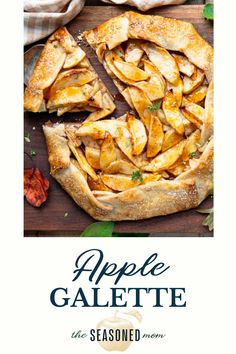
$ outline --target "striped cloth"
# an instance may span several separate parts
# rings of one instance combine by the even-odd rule
[[[55,31],[59,27],[66,24],[76,16],[80,12],[84,5],[85,0],[24,0],[24,45],[29,44],[37,41],[49,35]]]
[[[127,5],[136,6],[139,10],[144,11],[146,11],[152,8],[167,5],[175,5],[184,3],[187,0],[101,0],[104,2],[111,4],[123,5]]]

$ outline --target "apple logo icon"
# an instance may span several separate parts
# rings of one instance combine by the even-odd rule
[[[130,320],[120,316],[118,316],[118,312],[121,314],[131,316],[136,318],[141,323],[142,316],[138,311],[122,312],[116,311],[113,317],[109,317],[102,320],[98,323],[97,328],[101,335],[102,341],[101,338],[98,342],[102,348],[108,351],[124,351],[131,345],[132,341],[130,338],[130,333],[134,331],[134,326]],[[134,334],[131,336],[134,337]]]

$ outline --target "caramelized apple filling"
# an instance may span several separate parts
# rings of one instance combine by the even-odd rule
[[[78,126],[72,124],[67,126],[67,132],[70,132],[69,145],[71,150],[72,158],[76,160],[87,179],[88,185],[95,194],[99,191],[108,192],[120,192],[147,183],[175,178],[195,165],[203,150],[201,146],[201,128],[204,121],[205,111],[205,99],[208,87],[208,83],[203,71],[190,62],[188,58],[180,53],[168,51],[152,43],[131,39],[109,51],[104,43],[98,47],[97,52],[99,59],[104,65],[115,84],[130,106],[133,112],[116,119],[103,120],[96,122],[85,122]],[[77,138],[77,145],[73,143]],[[70,138],[73,134],[74,140]]]

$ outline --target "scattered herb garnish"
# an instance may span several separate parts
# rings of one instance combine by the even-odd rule
[[[148,106],[148,109],[152,111],[157,110],[159,110],[161,106],[162,102],[163,101],[160,101],[156,103]]]
[[[197,152],[192,152],[190,153],[189,154],[189,158],[191,159],[197,156],[196,153]]]
[[[210,232],[211,231],[214,229],[214,212],[213,208],[208,208],[210,209],[198,209],[197,212],[204,214],[208,214],[208,216],[203,220],[202,224],[203,226],[207,226]]]
[[[214,18],[214,4],[212,3],[209,3],[205,4],[205,5],[203,9],[203,15],[205,19],[209,20],[213,20]]]
[[[126,148],[130,147],[130,141],[128,139],[125,143],[125,146]]]
[[[33,156],[36,156],[37,153],[35,149],[31,149],[30,153],[32,157]]]
[[[182,160],[182,164],[186,165],[186,161],[184,160]]]
[[[53,45],[54,49],[55,48],[59,47],[57,45]]]
[[[117,50],[116,53],[119,57],[122,57],[123,55],[123,53],[119,50]]]
[[[135,170],[132,174],[131,180],[133,181],[137,181],[138,179],[142,184],[144,181],[142,174],[138,169],[136,172]]]

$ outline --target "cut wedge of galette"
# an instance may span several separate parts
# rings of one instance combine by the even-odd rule
[[[112,19],[84,34],[88,42],[96,51],[98,57],[117,87],[133,110],[122,117],[77,123],[46,123],[43,128],[47,143],[52,175],[79,205],[97,220],[134,220],[169,214],[196,207],[205,199],[213,187],[213,84],[212,79],[213,49],[196,31],[191,24],[158,16],[141,15],[133,12],[127,12],[122,15]]]
[[[59,29],[50,37],[46,43],[36,64],[25,91],[24,100],[24,108],[29,111],[36,112],[44,111],[57,112],[58,117],[67,112],[79,112],[84,111],[91,112],[87,119],[92,121],[100,119],[112,113],[115,108],[112,97],[99,77],[91,65],[84,52],[69,33],[65,27]]]

